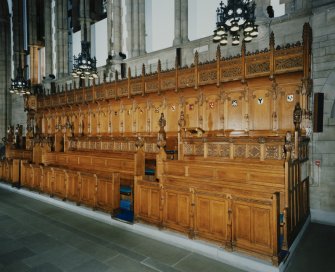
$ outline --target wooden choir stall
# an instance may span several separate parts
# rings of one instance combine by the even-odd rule
[[[241,55],[222,59],[219,46],[215,59],[201,64],[197,52],[194,57],[194,64],[189,67],[176,67],[171,70],[163,71],[159,60],[157,72],[147,73],[144,65],[140,76],[132,76],[129,68],[128,78],[111,82],[67,90],[46,96],[31,96],[27,98],[28,117],[35,127],[33,135],[27,135],[26,151],[9,145],[6,157],[1,163],[1,178],[9,182],[19,182],[20,186],[55,197],[109,212],[113,217],[132,222],[140,221],[183,233],[193,239],[203,239],[217,244],[230,251],[240,251],[270,261],[276,266],[281,262],[309,215],[308,138],[311,115],[309,102],[311,89],[310,69],[311,55],[311,28],[306,23],[303,30],[303,40],[294,44],[275,46],[274,35],[270,37],[269,48],[251,53],[242,44]]]

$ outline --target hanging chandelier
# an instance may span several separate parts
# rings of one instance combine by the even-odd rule
[[[255,23],[255,9],[256,5],[254,0],[228,0],[227,6],[221,1],[219,6],[216,11],[217,15],[217,21],[216,26],[218,27],[214,30],[213,41],[221,44],[219,45],[226,45],[228,42],[228,34],[230,34],[233,46],[239,45],[240,41],[240,32],[244,33],[243,34],[243,40],[246,42],[250,42],[254,38],[258,36],[258,27]]]
[[[79,77],[83,79],[87,77],[90,79],[98,78],[98,76],[96,66],[96,58],[91,58],[90,53],[90,44],[89,42],[85,40],[81,42],[81,46],[82,50],[76,58],[74,55],[74,61],[73,65],[72,76],[75,78]]]
[[[10,93],[12,94],[25,95],[29,95],[31,94],[29,81],[24,78],[24,69],[20,67],[18,67],[17,70],[17,74],[15,79],[11,79],[11,86],[9,90]]]

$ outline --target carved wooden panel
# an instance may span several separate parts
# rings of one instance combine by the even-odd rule
[[[166,118],[167,122],[166,131],[178,131],[178,121],[180,117],[180,109],[179,102],[175,99],[169,99],[167,103],[165,113],[166,111]]]
[[[115,133],[120,131],[120,125],[121,121],[120,116],[121,112],[120,111],[120,106],[116,104],[114,104],[112,108],[111,117],[112,132]]]
[[[81,173],[80,180],[81,184],[80,195],[80,203],[83,203],[89,206],[94,207],[96,206],[96,195],[97,179],[96,175],[91,174]]]
[[[79,202],[80,196],[80,177],[78,172],[72,171],[66,171],[67,183],[67,189],[66,198],[72,201]]]
[[[41,181],[43,176],[43,171],[41,167],[36,165],[32,165],[33,172],[32,181],[30,184],[30,188],[37,190],[41,189],[40,188]]]
[[[242,70],[241,59],[239,58],[234,58],[236,59],[226,60],[220,68],[220,75],[221,81],[226,82],[232,80],[241,79],[242,77]]]
[[[249,77],[264,76],[270,74],[270,53],[266,52],[267,53],[262,53],[258,55],[251,55],[246,57],[246,76]]]
[[[148,124],[150,124],[149,113],[148,115],[147,106],[145,103],[139,103],[137,107],[136,116],[137,114],[137,127],[139,132],[146,132],[147,130]]]
[[[43,169],[44,173],[42,181],[41,186],[42,191],[48,194],[53,195],[54,177],[53,171],[51,167],[48,167],[44,166]]]
[[[196,210],[195,232],[201,237],[204,237],[223,242],[227,241],[228,237],[227,233],[228,215],[228,205],[227,200],[222,197],[216,197],[214,196],[197,194],[195,202]]]
[[[217,73],[216,68],[212,69],[208,69],[200,70],[198,74],[199,80],[199,85],[204,85],[216,83],[217,79]]]
[[[137,80],[135,82],[131,84],[131,93],[132,95],[136,95],[137,93],[137,95],[142,94],[143,90],[142,89],[142,82]]]
[[[102,100],[106,98],[106,92],[103,85],[98,85],[100,86],[95,86],[95,99],[98,100]]]
[[[271,206],[266,204],[258,203],[254,203],[241,199],[234,199],[233,202],[233,237],[232,241],[233,245],[243,249],[265,254],[271,256],[272,252],[272,247],[273,243],[272,238],[273,225],[272,220],[272,213]]]
[[[21,186],[26,187],[30,187],[31,181],[32,183],[33,175],[33,171],[29,164],[23,164],[24,169],[24,175],[21,177],[23,177],[21,181]],[[6,164],[4,167],[4,177],[6,177]],[[7,178],[6,180],[8,180]]]
[[[165,198],[164,215],[164,223],[165,225],[178,230],[187,230],[190,226],[190,197],[188,193],[180,191],[170,190],[165,190],[165,195],[164,200]]]
[[[154,79],[148,79],[145,83],[145,93],[147,93],[158,92],[159,86],[159,82],[157,78],[152,78]]]
[[[223,114],[223,105],[219,100],[217,95],[208,95],[203,103],[203,116],[200,115],[199,119],[202,118],[202,120],[199,120],[199,127],[203,128],[206,131],[210,131],[223,129],[223,124],[224,123],[220,122],[220,118]]]
[[[195,83],[195,76],[193,72],[194,71],[181,70],[178,79],[178,86],[179,88],[194,87]]]
[[[98,177],[97,189],[96,196],[97,194],[96,199],[97,207],[109,212],[113,212],[120,207],[120,177],[118,173],[113,173],[111,176],[107,177]]]
[[[174,73],[172,74],[168,73],[167,75],[162,74],[161,79],[161,89],[162,91],[169,90],[175,90],[176,88],[176,79]]]
[[[269,94],[268,90],[264,90],[262,89],[260,90],[255,90],[252,92],[252,96],[249,102],[250,108],[250,117],[252,117],[251,121],[252,120],[250,129],[257,130],[271,130],[272,126],[271,122],[272,106],[272,102],[271,97]]]
[[[231,129],[240,130],[244,129],[243,126],[243,110],[244,104],[242,96],[242,93],[238,92],[233,92],[235,93],[231,93],[227,96],[230,97],[226,101],[227,116],[225,116],[225,119],[227,123],[227,129]]]
[[[278,117],[279,129],[293,129],[294,127],[293,121],[292,114],[286,114],[289,112],[293,113],[294,109],[295,106],[297,102],[300,102],[300,96],[298,92],[297,91],[299,87],[297,86],[287,86],[287,87],[280,89],[280,91],[278,95],[279,103]]]
[[[198,98],[196,97],[190,97],[185,99],[185,112],[184,110],[186,125],[188,127],[199,127],[199,123],[198,125],[199,119],[199,107]]]
[[[145,182],[140,182],[136,188],[135,201],[135,216],[142,219],[147,220],[151,222],[159,223],[160,219],[160,193],[159,189],[158,184],[153,184]]]
[[[152,128],[148,131],[153,132],[158,132],[159,130],[159,122],[158,122],[162,112],[163,112],[164,109],[162,104],[160,101],[156,101],[151,104],[150,112],[151,110],[150,117],[151,115],[150,121],[151,125],[150,128]]]
[[[124,132],[129,132],[130,134],[133,130],[133,118],[132,105],[124,105],[124,122],[123,126],[124,128]]]
[[[120,97],[128,97],[128,83],[127,81],[123,81],[118,84],[117,92],[117,96]],[[133,83],[135,84],[131,84],[133,85],[135,90],[136,90],[137,93],[138,89],[141,86],[137,83]]]
[[[64,198],[65,200],[66,196],[66,175],[63,169],[54,168],[54,195],[55,195],[63,199]]]

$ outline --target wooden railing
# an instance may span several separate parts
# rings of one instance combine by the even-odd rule
[[[285,157],[284,146],[285,138],[282,136],[272,136],[268,137],[218,137],[182,138],[180,146],[180,159],[206,159],[213,160],[236,159],[244,159],[264,161],[265,160],[283,160]]]
[[[224,82],[239,81],[243,82],[247,79],[263,76],[271,77],[285,73],[303,71],[306,57],[304,47],[309,45],[300,42],[282,47],[279,46],[275,47],[273,36],[270,42],[270,48],[260,52],[250,53],[245,51],[245,46],[242,46],[241,54],[235,57],[225,58],[221,58],[220,48],[218,47],[216,60],[204,63],[200,63],[198,53],[194,55],[194,64],[187,68],[181,68],[177,66],[174,70],[162,71],[159,68],[157,72],[151,74],[147,74],[144,67],[142,76],[132,78],[130,73],[128,79],[118,80],[114,82],[104,84],[65,92],[43,97],[37,99],[37,105],[38,109],[54,107],[60,107],[66,105],[87,103],[101,100],[118,99],[122,97],[129,97],[154,93],[160,93],[167,90],[178,90],[192,87],[196,89],[201,86],[211,84],[219,85]]]

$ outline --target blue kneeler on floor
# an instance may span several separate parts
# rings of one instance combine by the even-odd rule
[[[134,219],[133,211],[132,206],[132,188],[129,186],[121,185],[120,188],[120,195],[129,196],[130,199],[126,198],[120,200],[120,208],[116,215],[114,217],[115,219],[129,223],[133,223]]]

